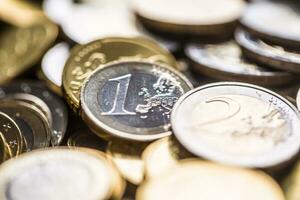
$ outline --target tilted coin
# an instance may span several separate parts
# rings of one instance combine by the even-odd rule
[[[285,199],[282,191],[279,185],[268,175],[262,172],[252,170],[219,165],[203,161],[195,160],[185,160],[180,162],[178,166],[162,175],[158,177],[151,179],[138,188],[136,199],[139,200],[157,200],[161,199],[184,200],[200,199],[203,200],[242,200],[283,200]]]
[[[59,97],[48,91],[46,87],[42,82],[36,81],[18,81],[2,87],[0,87],[0,99],[4,98],[15,93],[27,93],[35,96],[42,100],[46,103],[49,108],[51,112],[52,123],[51,130],[52,128],[51,145],[55,146],[59,145],[62,141],[65,134],[68,122],[68,113],[67,108],[65,104]]]
[[[287,71],[295,72],[300,73],[300,52],[293,52],[282,47],[269,44],[254,36],[244,30],[240,29],[235,32],[235,37],[237,42],[242,48],[244,55],[251,59],[263,64],[267,65],[271,67]]]
[[[63,42],[57,44],[46,52],[42,60],[41,65],[41,77],[46,83],[49,89],[50,89],[57,94],[62,95],[62,79],[63,69],[65,65],[67,59],[70,54],[70,47],[67,43]]]
[[[300,165],[298,161],[290,173],[288,175],[283,182],[282,186],[284,190],[286,198],[286,200],[295,200],[299,199],[300,195],[299,184],[300,186]]]
[[[117,140],[109,142],[106,152],[106,153],[111,156],[112,159],[116,165],[118,169],[124,178],[131,183],[135,185],[139,185],[142,182],[144,178],[144,163],[141,157],[144,150],[148,144],[146,143],[137,143],[122,141],[115,141]]]
[[[36,107],[27,102],[24,102],[16,100],[1,100],[0,109],[3,112],[11,116],[15,119],[17,124],[21,123],[23,127],[30,129],[21,129],[26,145],[26,151],[30,151],[34,149],[43,148],[48,147],[50,143],[51,133],[50,127],[48,122],[44,114]]]
[[[0,168],[0,198],[4,200],[13,199],[33,200],[34,199],[62,200],[69,199],[77,200],[88,199],[120,199],[124,189],[124,183],[114,166],[106,157],[103,153],[91,150],[79,149],[49,149],[47,150],[34,151],[23,155],[16,159],[5,162]]]
[[[108,64],[103,68],[97,70],[87,78],[82,89],[81,98],[82,118],[93,131],[100,136],[103,131],[110,136],[131,140],[140,141],[150,141],[170,135],[170,113],[173,106],[180,96],[192,88],[191,83],[180,73],[170,67],[160,64],[148,62],[136,61],[126,61]]]
[[[267,89],[253,85],[234,82],[219,82],[221,83],[209,84],[197,88],[182,96],[178,102],[174,106],[171,117],[172,130],[180,143],[193,154],[213,161],[232,165],[236,165],[245,167],[262,168],[270,170],[282,167],[294,157],[298,153],[300,144],[300,136],[299,132],[300,124],[300,115],[298,110],[289,101],[277,94]]]
[[[230,41],[217,44],[208,44],[204,45],[196,44],[188,44],[185,49],[185,53],[191,63],[191,67],[195,70],[207,76],[223,80],[238,81],[248,82],[257,84],[266,85],[279,85],[288,83],[294,79],[293,75],[289,73],[281,71],[277,71],[259,66],[246,60],[242,56],[242,52],[238,45],[233,41]]]
[[[130,38],[107,38],[95,41],[82,46],[76,49],[71,55],[67,61],[63,73],[63,87],[65,94],[66,99],[74,111],[78,111],[79,106],[80,94],[81,88],[84,81],[95,69],[102,67],[109,62],[119,60],[136,60],[147,59],[154,62],[159,62],[166,63],[172,66],[176,67],[176,60],[172,55],[162,48],[158,46],[150,45],[138,39]]]
[[[134,1],[133,8],[138,17],[144,25],[157,31],[178,34],[192,34],[214,36],[219,36],[223,37],[231,34],[235,26],[235,23],[241,14],[245,5],[244,1],[238,0],[213,0],[209,1],[201,0],[196,1],[192,0],[187,1],[173,0],[156,1],[150,0],[145,0],[143,1]]]
[[[11,150],[11,156],[14,157],[19,155],[20,154],[23,147],[23,141],[22,134],[20,129],[13,119],[4,113],[3,114],[2,109],[0,109],[0,132],[3,137],[3,138],[8,145],[9,149],[10,152]]]
[[[254,34],[266,40],[274,42],[278,44],[292,46],[300,46],[300,21],[299,6],[295,1],[294,5],[291,1],[258,1],[250,4],[245,11],[240,21],[242,25]]]

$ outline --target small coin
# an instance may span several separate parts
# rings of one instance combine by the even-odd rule
[[[291,51],[279,46],[272,45],[267,43],[245,31],[245,30],[240,29],[235,32],[235,37],[237,42],[241,47],[245,56],[262,64],[267,65],[274,68],[293,72],[300,73],[300,53]]]
[[[44,79],[46,83],[49,89],[50,89],[54,92],[59,95],[62,95],[62,79],[63,69],[65,65],[67,59],[70,54],[70,47],[67,43],[63,42],[57,44],[46,52],[42,60],[41,67],[41,77],[43,81]]]
[[[175,70],[164,65],[155,63],[138,61],[129,61],[125,62],[117,62],[109,64],[104,67],[97,70],[86,80],[82,90],[81,98],[82,116],[83,120],[98,134],[104,131],[110,136],[117,137],[129,140],[144,141],[150,141],[170,135],[170,113],[173,106],[180,96],[192,88],[191,83],[181,74]]]
[[[59,97],[48,91],[46,87],[42,82],[36,81],[21,81],[17,82],[14,82],[6,86],[0,87],[0,99],[16,93],[27,93],[33,95],[37,97],[46,103],[51,112],[52,126],[51,127],[52,130],[51,143],[54,147],[55,146],[59,145],[62,141],[65,134],[68,122],[68,112],[65,104]]]
[[[52,199],[59,200],[72,199],[76,200],[87,199],[121,199],[125,184],[116,170],[115,166],[109,161],[103,153],[94,150],[78,149],[48,149],[27,153],[21,156],[17,159],[10,160],[1,165],[0,170],[0,199],[6,200],[11,199],[21,199],[25,200],[40,199]]]
[[[69,104],[74,111],[78,111],[79,106],[80,94],[81,88],[84,81],[95,69],[103,66],[109,62],[117,60],[136,60],[147,59],[154,62],[161,62],[166,63],[172,66],[176,67],[177,64],[175,59],[172,55],[162,48],[156,45],[154,46],[153,44],[149,45],[149,42],[144,42],[138,39],[130,38],[107,38],[95,41],[82,46],[76,49],[71,55],[67,61],[63,73],[63,88],[65,92],[65,96]]]
[[[248,82],[257,84],[266,85],[281,85],[290,82],[294,79],[293,75],[287,72],[277,71],[259,66],[246,60],[242,56],[242,52],[238,45],[233,41],[230,41],[217,44],[208,44],[204,45],[196,44],[188,44],[185,48],[185,53],[191,63],[191,67],[195,70],[209,77],[216,78],[221,80],[238,81]]]
[[[51,131],[47,119],[40,109],[29,103],[16,100],[1,100],[0,109],[3,112],[11,116],[15,119],[17,124],[21,124],[21,128],[27,126],[27,129],[22,129],[23,137],[25,141],[26,145],[26,151],[30,151],[34,149],[43,148],[48,147],[50,143]],[[31,132],[26,132],[29,130]]]
[[[23,147],[23,141],[22,134],[20,129],[13,119],[4,113],[3,113],[1,108],[0,107],[1,112],[0,113],[0,132],[3,137],[4,141],[8,144],[9,149],[11,152],[11,156],[14,157],[19,155],[20,154]]]
[[[173,109],[171,117],[172,130],[180,143],[193,154],[210,160],[222,163],[247,167],[271,169],[273,167],[281,167],[293,158],[298,153],[300,144],[300,137],[299,133],[300,123],[299,119],[300,117],[299,111],[286,99],[267,89],[253,85],[234,82],[219,82],[221,83],[210,84],[200,87],[182,96]]]
[[[137,143],[121,141],[115,141],[117,140],[109,142],[109,143],[106,151],[108,155],[110,155],[115,164],[122,175],[126,180],[135,185],[138,185],[143,181],[144,177],[144,163],[141,157],[144,150],[148,144],[146,143]]]
[[[219,165],[203,161],[195,160],[184,160],[186,161],[181,161],[179,165],[173,169],[158,177],[151,179],[138,188],[136,199],[139,200],[157,200],[162,199],[183,200],[190,199],[213,200],[254,200],[283,200],[285,199],[282,191],[279,185],[268,175],[262,172],[252,170]]]
[[[164,32],[182,34],[193,34],[215,36],[222,36],[231,34],[235,26],[236,21],[242,13],[245,3],[240,0],[213,0],[209,1],[201,0],[196,1],[192,0],[187,1],[175,0],[167,0],[161,1],[146,0],[142,1],[135,1],[133,8],[138,17],[144,25],[157,31]]]
[[[299,5],[295,3],[284,1],[257,1],[250,4],[245,11],[240,21],[242,25],[256,35],[266,40],[274,42],[281,45],[295,46],[299,47],[300,43],[300,22]]]

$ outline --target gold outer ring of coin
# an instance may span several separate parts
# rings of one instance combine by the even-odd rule
[[[7,150],[6,151],[5,144],[6,146],[4,138],[1,132],[0,133],[0,164],[6,160]]]
[[[96,69],[112,61],[121,60],[133,60],[148,59],[152,61],[162,62],[170,65],[176,67],[177,65],[176,59],[167,51],[158,45],[149,45],[150,40],[145,41],[135,38],[129,38],[113,37],[111,38],[105,38],[91,42],[85,45],[79,46],[72,50],[68,60],[63,71],[63,83],[62,81],[64,95],[71,108],[77,113],[80,106],[80,95],[81,87],[86,77]],[[106,48],[103,50],[100,48]]]

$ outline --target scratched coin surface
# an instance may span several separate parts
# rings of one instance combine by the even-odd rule
[[[95,69],[100,67],[109,62],[119,60],[135,60],[146,59],[155,62],[163,62],[175,67],[177,63],[175,59],[172,55],[162,48],[156,45],[150,45],[146,42],[140,41],[139,39],[129,38],[105,38],[105,39],[94,41],[83,46],[74,51],[68,59],[63,72],[63,88],[68,102],[75,111],[77,111],[80,105],[79,103],[80,95],[81,88],[84,81]]]
[[[205,85],[190,92],[181,97],[174,107],[172,112],[171,119],[172,129],[176,137],[182,145],[192,153],[198,156],[214,161],[227,164],[247,167],[268,168],[275,166],[280,166],[295,156],[299,150],[300,142],[299,127],[300,129],[299,111],[286,99],[267,89],[253,85],[234,82],[222,82],[218,83]]]
[[[196,71],[205,75],[209,77],[216,78],[221,80],[234,81],[240,81],[247,82],[264,85],[277,85],[284,84],[293,80],[293,75],[287,72],[278,71],[262,67],[245,59],[242,55],[242,51],[236,42],[232,41],[225,42],[216,44],[188,44],[185,48],[185,53],[191,63],[191,67]]]
[[[148,141],[160,138],[171,134],[170,129],[170,113],[173,106],[180,96],[192,88],[191,83],[181,74],[170,67],[160,64],[138,61],[126,61],[124,62],[117,62],[106,65],[104,68],[100,68],[96,71],[86,80],[82,90],[81,96],[82,116],[84,121],[89,125],[91,129],[98,133],[105,131],[111,136],[132,140],[144,141]]]

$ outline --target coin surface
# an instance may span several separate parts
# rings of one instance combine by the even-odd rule
[[[288,71],[300,73],[300,52],[293,52],[282,47],[269,44],[254,36],[244,30],[240,29],[235,32],[235,38],[237,42],[242,48],[244,55],[251,59],[274,68],[283,70]]]
[[[262,172],[247,169],[224,166],[197,160],[186,160],[181,162],[178,166],[164,174],[158,177],[151,179],[138,188],[136,199],[139,200],[150,200],[167,199],[178,200],[195,199],[195,198],[203,200],[242,200],[283,200],[285,199],[282,191],[279,185],[268,175]]]
[[[232,41],[215,44],[205,44],[207,45],[193,44],[194,43],[188,44],[185,48],[185,53],[191,63],[191,67],[196,71],[205,75],[209,77],[216,78],[221,80],[234,81],[240,81],[247,82],[264,85],[275,85],[286,84],[294,79],[291,73],[281,71],[277,71],[259,66],[246,60],[242,56],[242,52],[236,42]]]
[[[123,193],[115,190],[118,188],[124,188],[124,183],[114,166],[105,156],[103,153],[84,149],[79,150],[61,149],[48,149],[27,153],[16,159],[8,161],[0,166],[0,198],[4,200],[13,199],[22,199],[26,200],[39,199],[59,200],[70,199],[78,200],[87,199],[119,199]]]
[[[300,18],[299,5],[297,5],[297,2],[292,3],[292,1],[288,2],[276,1],[257,1],[250,4],[249,5],[243,14],[242,18],[240,20],[241,24],[253,33],[262,38],[266,40],[274,42],[278,44],[293,46],[300,46]]]
[[[299,184],[300,186],[300,166],[299,162],[298,162],[291,171],[288,175],[284,180],[282,185],[286,198],[286,200],[295,200],[299,199],[300,195]]]
[[[59,97],[48,91],[46,86],[42,82],[38,81],[16,81],[8,85],[0,87],[0,99],[4,98],[15,93],[27,93],[35,96],[42,100],[46,103],[49,108],[51,112],[52,123],[51,130],[52,128],[51,145],[55,146],[59,145],[62,141],[65,134],[68,122],[68,113],[67,108],[65,104]]]
[[[169,117],[173,106],[180,96],[192,88],[191,83],[181,74],[170,67],[160,64],[148,62],[136,61],[122,61],[109,64],[104,67],[97,70],[85,81],[82,91],[81,97],[82,117],[89,127],[97,133],[105,132],[112,136],[129,140],[144,141],[149,141],[164,137],[171,134]]]
[[[192,153],[198,156],[214,161],[227,164],[248,167],[269,169],[269,168],[283,165],[296,155],[299,150],[300,142],[299,127],[300,129],[299,112],[289,101],[277,94],[267,89],[253,85],[235,82],[219,82],[221,83],[208,84],[198,88],[182,96],[174,106],[171,116],[172,129],[176,137],[181,144]]]

